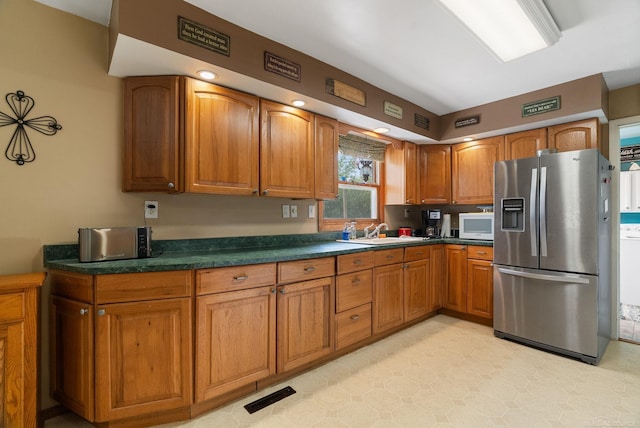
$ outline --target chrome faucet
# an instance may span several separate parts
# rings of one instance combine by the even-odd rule
[[[373,231],[369,233],[368,231],[374,224],[372,223],[369,227],[365,228],[365,238],[377,238],[379,235],[381,229],[383,226],[385,230],[388,230],[388,226],[386,223],[382,223],[377,226]]]

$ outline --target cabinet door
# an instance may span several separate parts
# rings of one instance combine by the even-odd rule
[[[50,307],[50,386],[53,398],[75,413],[90,421],[94,421],[94,337],[93,306],[83,302],[52,296]]]
[[[423,259],[406,263],[404,267],[404,321],[406,322],[417,318],[430,312],[430,297],[431,292],[430,275],[430,259]]]
[[[591,148],[598,148],[599,138],[599,129],[598,118],[574,122],[553,126],[548,128],[548,139],[550,148],[554,148],[561,152],[586,149]]]
[[[338,194],[338,164],[337,160],[338,154],[338,120],[316,115],[315,118],[315,198],[319,200],[336,199]]]
[[[509,160],[532,157],[536,156],[538,150],[542,150],[547,148],[547,128],[541,128],[505,135],[505,159]]]
[[[444,246],[441,244],[437,245],[430,246],[430,289],[429,312],[437,310],[442,307],[442,296],[445,285],[445,275],[444,271],[445,265],[445,259]]]
[[[504,144],[504,135],[466,143],[452,145],[452,203],[457,204],[493,204],[494,179],[493,174],[495,161],[503,160]]]
[[[466,296],[467,292],[467,255],[466,246],[454,245],[445,245],[446,277],[446,285],[443,304],[445,308],[460,312],[465,312],[467,308]]]
[[[262,196],[297,198],[313,198],[315,174],[314,167],[314,115],[308,112],[265,100],[260,100],[261,112],[260,169],[260,187]]]
[[[640,170],[630,171],[631,177],[631,210],[635,212],[640,212]]]
[[[621,171],[620,174],[620,212],[629,212],[633,211],[633,194],[632,179],[633,173],[630,171]]]
[[[418,196],[417,155],[417,147],[414,143],[404,142],[402,148],[395,148],[389,145],[385,151],[385,204],[419,204]]]
[[[481,260],[469,259],[467,263],[467,313],[487,318],[493,318],[493,270],[491,261]]]
[[[418,159],[419,195],[421,204],[449,204],[451,200],[451,147],[448,145],[423,145],[419,146]]]
[[[257,195],[259,187],[259,101],[257,97],[193,79],[185,79],[185,160],[186,192],[237,195]]]
[[[330,354],[334,348],[335,285],[333,276],[278,287],[277,302],[277,372],[283,372],[298,367]]]
[[[95,348],[96,352],[96,422],[102,422],[188,406],[191,402],[191,360],[192,356],[191,323],[191,300],[186,298],[103,305],[97,307]]]
[[[374,334],[380,333],[397,326],[401,325],[404,321],[404,311],[403,307],[404,303],[403,292],[403,269],[401,264],[395,264],[393,265],[381,266],[374,268],[373,277],[373,324],[372,328]]]
[[[181,147],[179,97],[179,76],[153,76],[151,77],[132,77],[124,79],[124,124],[123,191],[153,192],[158,191],[183,191],[181,164]]]
[[[195,401],[200,402],[219,396],[240,387],[251,384],[276,372],[275,339],[276,308],[275,287],[261,287],[261,288],[214,294],[197,298],[196,308],[195,379]]]

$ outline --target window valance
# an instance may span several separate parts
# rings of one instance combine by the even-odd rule
[[[350,134],[339,136],[339,150],[346,155],[369,159],[381,162],[384,162],[384,155],[386,144],[382,142],[373,140],[368,138]]]

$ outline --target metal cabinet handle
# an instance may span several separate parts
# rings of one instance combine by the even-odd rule
[[[80,309],[80,315],[86,315],[89,311],[89,310],[85,308],[81,308],[83,309]]]
[[[488,254],[484,251],[477,251],[476,253],[480,255],[483,255]]]
[[[265,190],[263,190],[262,194],[265,196],[267,196],[269,192],[268,188],[267,190],[266,188]]]
[[[98,311],[98,315],[101,316],[105,315],[106,311],[105,309],[99,309]]]
[[[315,271],[315,267],[311,266],[309,267],[304,268],[304,271],[307,272],[311,272]]]
[[[169,182],[167,185],[169,189],[175,189],[175,184],[173,182]]]
[[[356,259],[353,264],[357,266],[361,265],[362,264],[362,260],[360,259]]]
[[[350,319],[355,321],[359,319],[360,318],[358,314],[354,314],[356,315],[352,315],[350,318]]]
[[[244,280],[248,279],[248,276],[244,275],[240,275],[242,276],[235,276],[232,278],[236,281],[244,281]]]
[[[276,294],[277,290],[274,288],[273,288],[269,291],[273,294]]]
[[[351,285],[355,285],[360,283],[361,282],[360,278],[357,278],[357,277],[353,279],[351,283],[353,284]]]
[[[279,290],[280,294],[285,294],[285,290],[286,289],[282,288]]]
[[[259,192],[259,190],[257,189],[253,189],[252,192],[252,194],[257,195]]]
[[[387,255],[386,258],[387,260],[391,260],[395,257],[392,255]]]

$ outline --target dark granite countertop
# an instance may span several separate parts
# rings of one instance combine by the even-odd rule
[[[105,274],[198,269],[307,259],[321,257],[327,257],[367,251],[418,245],[451,244],[493,246],[491,241],[464,240],[455,238],[435,239],[428,239],[424,241],[412,241],[386,245],[370,245],[339,242],[340,234],[331,232],[315,234],[245,237],[152,241],[153,252],[158,255],[151,258],[94,262],[79,262],[77,254],[77,245],[44,245],[44,266],[49,269],[54,269],[86,274]]]

